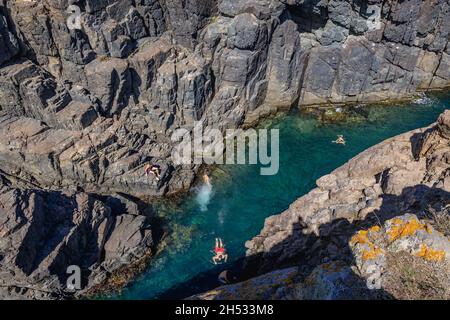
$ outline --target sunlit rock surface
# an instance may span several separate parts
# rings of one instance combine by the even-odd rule
[[[448,38],[450,27],[448,1],[412,1],[397,2],[332,0],[328,2],[271,0],[240,1],[230,0],[187,1],[157,0],[135,1],[124,0],[88,1],[77,7],[77,1],[2,1],[0,5],[0,112],[2,129],[7,130],[12,117],[32,119],[44,122],[41,132],[34,137],[24,135],[23,139],[64,142],[57,149],[47,148],[42,154],[50,158],[52,165],[44,165],[37,169],[32,144],[16,149],[10,138],[2,139],[0,156],[2,171],[11,177],[46,188],[74,185],[89,190],[94,187],[103,193],[119,191],[138,196],[157,196],[185,190],[191,185],[198,166],[176,166],[171,157],[172,143],[168,137],[177,127],[191,129],[195,121],[204,120],[205,125],[222,129],[240,126],[245,121],[251,123],[274,110],[314,104],[383,101],[411,96],[418,90],[438,89],[450,85],[450,60]],[[143,166],[153,161],[163,167],[163,178],[158,182],[143,177]],[[18,164],[15,153],[25,154],[27,160]],[[107,133],[101,138],[97,132]]]
[[[177,165],[172,158],[172,133],[179,128],[192,129],[195,121],[203,121],[205,127],[225,129],[253,123],[263,116],[280,109],[332,103],[372,102],[409,97],[420,91],[448,87],[450,79],[450,53],[448,43],[450,26],[448,1],[305,1],[283,0],[138,0],[64,1],[50,0],[0,0],[0,156],[0,174],[8,184],[7,189],[53,196],[65,202],[63,193],[93,196],[121,193],[143,198],[164,196],[188,190],[194,180],[199,165]],[[448,190],[449,181],[442,167],[448,157],[441,147],[438,137],[449,137],[448,120],[440,121],[440,134],[435,130],[428,135],[418,131],[420,146],[411,147],[410,134],[373,148],[343,168],[320,180],[316,189],[279,218],[269,218],[260,237],[249,243],[249,255],[263,255],[261,270],[267,270],[266,255],[277,265],[296,260],[299,250],[309,245],[299,234],[299,215],[309,231],[316,235],[332,232],[335,227],[318,227],[341,218],[351,221],[365,217],[382,206],[380,194],[398,195],[420,183],[427,187]],[[40,259],[27,262],[26,273],[39,269],[38,261],[56,258],[47,256],[53,250],[37,248]],[[143,169],[149,162],[161,168],[161,179],[146,176]],[[80,237],[98,237],[96,226],[81,230]],[[113,239],[126,238],[126,233],[119,224],[112,229],[122,230]],[[25,277],[6,276],[7,281],[30,281]],[[123,246],[111,244],[103,248],[109,253]],[[0,218],[9,221],[12,213],[7,210]],[[56,275],[65,271],[53,263]],[[327,251],[335,252],[336,245],[327,245]],[[349,239],[339,236],[337,246]],[[412,162],[409,148],[419,160]],[[41,212],[30,210],[30,219]],[[297,250],[282,250],[283,246],[292,246]],[[408,197],[419,197],[415,189]],[[34,293],[19,293],[32,298]],[[50,232],[46,224],[41,232]],[[2,262],[14,269],[15,264]],[[1,257],[14,257],[16,252]],[[10,241],[6,235],[0,240]]]

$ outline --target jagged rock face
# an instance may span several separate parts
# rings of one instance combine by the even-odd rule
[[[36,140],[65,139],[55,150],[47,149],[51,164],[36,170],[33,152],[25,143],[19,150],[6,139],[0,141],[2,171],[13,180],[48,188],[74,185],[85,188],[95,187],[99,192],[120,191],[135,195],[157,196],[186,189],[192,182],[197,166],[175,166],[170,156],[172,144],[169,138],[175,128],[191,129],[195,121],[203,120],[206,126],[224,129],[247,124],[276,109],[315,104],[377,101],[410,96],[416,91],[447,87],[450,77],[450,59],[448,43],[450,25],[448,1],[379,1],[203,0],[176,1],[168,0],[37,1],[1,0],[0,8],[0,117],[28,118],[43,122],[43,127]],[[159,182],[143,176],[143,166],[150,161],[160,164],[167,173]],[[107,132],[105,139],[99,137],[98,131]],[[113,163],[116,167],[113,172],[106,168]]]
[[[11,27],[7,18],[4,8],[1,8],[0,13],[0,44],[2,48],[0,52],[0,65],[9,60],[16,55],[19,51],[19,44],[17,39],[11,31]]]
[[[44,299],[67,298],[75,293],[67,286],[66,280],[69,276],[68,267],[74,265],[80,267],[82,274],[82,289],[76,293],[79,295],[102,282],[121,267],[135,263],[150,254],[153,243],[151,230],[148,216],[141,215],[141,211],[128,200],[122,197],[99,198],[86,193],[50,192],[27,189],[22,191],[2,184],[0,191],[0,298],[5,299]]]
[[[178,128],[192,129],[195,121],[203,120],[206,127],[225,129],[247,124],[279,108],[328,103],[369,102],[409,96],[418,90],[442,88],[450,84],[449,17],[450,3],[444,0],[372,1],[331,0],[327,1],[271,0],[84,0],[0,0],[0,172],[12,185],[26,190],[3,187],[3,194],[13,193],[14,197],[5,199],[5,205],[23,212],[23,224],[11,226],[15,212],[5,209],[2,241],[15,243],[3,248],[1,266],[10,266],[18,276],[7,276],[3,279],[16,279],[19,296],[37,297],[48,284],[36,287],[33,279],[60,278],[69,256],[87,266],[100,265],[107,270],[118,269],[116,253],[128,258],[128,248],[144,247],[149,236],[129,233],[137,228],[146,230],[142,219],[120,211],[120,217],[107,208],[114,209],[92,195],[68,191],[70,195],[49,191],[31,191],[37,188],[75,190],[107,194],[119,192],[141,197],[160,196],[185,190],[192,184],[198,165],[176,166],[171,159],[171,133]],[[380,193],[397,193],[405,183],[439,181],[439,187],[448,188],[447,174],[442,168],[449,157],[436,146],[436,135],[448,138],[450,125],[442,118],[439,133],[431,133],[414,148],[418,162],[412,162],[409,156],[390,157],[374,165],[374,169],[365,175],[367,161],[350,169],[361,179],[341,184],[336,181],[351,181],[349,169],[344,169],[320,180],[318,188],[292,208],[305,207],[303,219],[312,230],[333,217],[347,217],[366,208],[376,208]],[[257,253],[269,250],[294,229],[289,224],[299,221],[297,212],[287,219],[269,219],[261,237],[254,241],[249,252]],[[145,175],[143,168],[149,162],[161,166],[160,180]],[[399,139],[390,147],[378,147],[378,157],[398,146],[408,148],[410,142]],[[52,226],[61,231],[62,238],[46,240]],[[275,252],[280,264],[297,251]],[[61,216],[45,200],[50,198],[65,209]],[[90,252],[89,258],[73,254],[71,249]],[[293,238],[295,246],[302,247],[305,241]],[[401,169],[386,171],[395,161]],[[37,239],[25,248],[20,245],[29,239]],[[320,208],[322,201],[330,202],[330,209]],[[426,152],[440,155],[437,159],[427,158]],[[20,207],[22,201],[31,202],[32,206]],[[107,237],[105,226],[115,231]],[[337,247],[328,245],[327,250],[335,251]],[[43,240],[52,242],[49,246],[42,244]]]
[[[276,270],[240,283],[220,287],[207,292],[189,297],[188,300],[295,300],[313,300],[368,299],[372,296],[368,289],[364,289],[364,282],[353,273],[352,268],[339,261],[323,264],[317,267],[306,279],[302,279],[302,276],[297,267]]]
[[[445,111],[439,118],[437,123],[425,128],[409,132],[390,139],[368,149],[328,175],[317,180],[317,188],[297,200],[283,213],[267,218],[260,234],[246,243],[249,267],[256,267],[259,272],[265,272],[274,268],[301,264],[307,271],[323,262],[348,257],[350,262],[353,258],[352,252],[353,248],[349,246],[350,238],[363,226],[369,227],[383,222],[406,211],[421,216],[430,207],[440,211],[450,203],[449,165],[450,143],[448,136],[448,128],[450,111]],[[430,239],[422,241],[425,245],[431,245]],[[432,250],[448,250],[438,246]]]

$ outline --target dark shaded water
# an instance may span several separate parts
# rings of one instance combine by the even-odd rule
[[[399,106],[361,108],[360,112],[365,115],[358,121],[347,122],[336,124],[321,124],[312,117],[296,114],[291,114],[266,122],[266,126],[280,129],[280,170],[276,176],[261,176],[257,165],[222,166],[212,173],[213,190],[205,211],[201,210],[208,198],[207,191],[199,201],[199,186],[178,206],[163,208],[173,223],[174,237],[173,243],[154,259],[146,272],[139,277],[119,294],[109,297],[116,299],[166,299],[181,298],[213,288],[218,285],[217,276],[220,271],[228,268],[245,255],[244,243],[259,233],[266,217],[283,211],[296,199],[314,188],[316,179],[338,167],[363,150],[385,139],[410,130],[428,125],[436,120],[438,115],[446,108],[450,107],[450,95],[446,94],[412,104]],[[230,263],[216,266],[210,262],[215,237],[224,238],[230,257]],[[345,135],[347,142],[346,147],[331,143],[339,133]]]

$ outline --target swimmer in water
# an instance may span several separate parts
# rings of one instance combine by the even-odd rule
[[[343,135],[338,135],[336,140],[332,141],[333,143],[345,145],[346,143],[345,139],[344,139]]]
[[[216,238],[215,246],[214,251],[215,256],[212,259],[213,263],[216,264],[222,261],[227,262],[228,256],[228,254],[227,254],[223,244],[222,239],[218,238]]]
[[[207,173],[206,172],[203,176],[203,180],[204,182],[207,186],[211,186],[210,178],[209,177]]]

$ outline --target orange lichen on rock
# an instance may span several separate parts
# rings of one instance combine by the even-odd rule
[[[428,230],[424,224],[415,219],[404,221],[400,219],[397,218],[392,220],[392,225],[388,233],[391,241],[394,241],[400,238],[409,236],[413,235],[419,230]]]
[[[422,245],[420,251],[416,254],[417,256],[429,261],[442,261],[445,257],[445,251],[441,250],[435,250],[423,244]]]
[[[368,243],[370,242],[368,238],[368,231],[364,230],[360,230],[351,238],[350,243],[353,244],[363,244]]]
[[[370,248],[371,249],[366,250],[362,250],[362,259],[365,261],[377,258],[380,254],[384,253],[384,251],[380,248],[370,243],[368,244]]]
[[[354,245],[355,244],[368,244],[372,242],[369,239],[369,232],[373,233],[378,232],[382,229],[378,226],[374,226],[366,230],[361,230],[359,231],[351,238],[350,243]]]
[[[368,249],[361,249],[361,258],[365,261],[377,258],[377,257],[384,252],[383,250],[370,241],[369,237],[369,233],[379,232],[382,229],[378,226],[374,226],[367,230],[361,230],[356,233],[350,240],[350,244],[354,245],[358,244],[361,245],[368,246]]]

